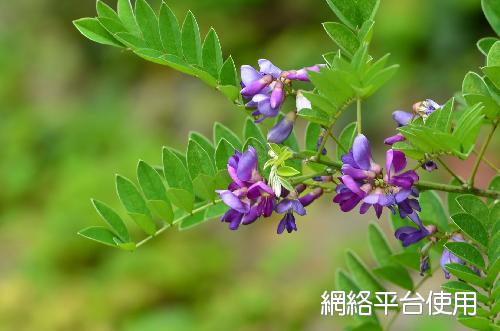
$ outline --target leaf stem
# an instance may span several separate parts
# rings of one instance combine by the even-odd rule
[[[149,241],[153,238],[161,234],[162,233],[167,229],[176,224],[182,222],[182,221],[196,213],[203,211],[208,208],[221,202],[222,200],[218,199],[220,200],[216,200],[211,203],[202,206],[196,209],[192,210],[192,212],[174,221],[172,224],[166,223],[152,235],[145,238],[141,241],[136,244],[136,248],[137,248],[143,245]]]
[[[457,174],[449,167],[448,166],[440,157],[437,157],[437,159],[447,172],[449,173],[462,184],[463,184],[466,182]]]
[[[500,169],[497,168],[493,163],[483,156],[483,157],[482,161],[486,163],[491,169],[497,173],[500,173]],[[477,156],[478,154],[479,153],[475,150],[471,151]]]
[[[356,100],[357,110],[357,130],[358,134],[361,134],[362,130],[362,114],[361,99],[359,96]]]
[[[341,149],[343,152],[344,153],[348,153],[348,151],[346,147],[342,144],[338,138],[333,135],[333,134],[329,129],[328,134],[330,135],[337,145],[337,147]]]
[[[498,124],[499,120],[496,120],[485,142],[481,148],[477,157],[468,183],[470,187],[474,186],[475,177],[479,168],[479,166],[488,146],[493,136]]]

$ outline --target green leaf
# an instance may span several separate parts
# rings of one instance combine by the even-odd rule
[[[215,200],[216,192],[215,193],[216,188],[215,177],[200,173],[200,174],[196,176],[193,182],[194,191],[197,196],[204,200],[211,200],[211,201]]]
[[[488,234],[483,225],[473,216],[468,214],[463,213],[461,214],[457,214],[452,216],[453,221],[462,231],[465,234],[477,243],[486,248],[488,247]]]
[[[337,146],[336,153],[337,159],[340,160],[342,155],[347,154],[351,147],[356,136],[357,130],[357,126],[356,122],[352,122],[345,127],[338,138],[342,146]]]
[[[73,21],[73,23],[75,26],[84,36],[93,41],[102,44],[114,46],[119,47],[123,46],[113,38],[109,33],[100,23],[98,19],[94,18],[83,18]]]
[[[320,125],[316,123],[309,123],[307,126],[305,136],[305,149],[311,151],[316,151],[317,147],[318,138],[322,130]]]
[[[489,51],[493,45],[498,39],[493,37],[487,37],[481,39],[477,42],[477,46],[483,55],[487,56]]]
[[[193,193],[184,189],[180,188],[167,188],[167,195],[169,199],[173,204],[189,213],[191,212],[194,206],[194,202],[195,198]],[[192,188],[192,183],[190,187]]]
[[[218,122],[217,121],[214,125],[213,135],[215,144],[218,144],[223,138],[227,140],[231,145],[240,150],[242,146],[242,143],[238,136],[232,131],[228,128],[222,124]]]
[[[420,256],[417,252],[408,251],[404,251],[404,252],[392,255],[393,262],[394,261],[404,266],[412,269],[418,271],[420,271],[420,264],[419,260]]]
[[[441,131],[445,133],[450,133],[453,115],[453,110],[454,98],[449,99],[444,106],[430,114],[425,124],[427,127],[431,127]]]
[[[498,35],[500,35],[500,6],[497,0],[482,0],[481,2],[483,10],[484,13],[488,21],[493,29],[496,33]]]
[[[219,142],[219,143],[217,147],[215,155],[216,161],[216,165],[218,170],[222,170],[226,171],[229,158],[235,153],[235,147],[232,146],[226,139],[222,138]]]
[[[193,227],[212,219],[221,217],[229,208],[225,205],[221,203],[210,206],[201,212],[196,213],[190,216],[183,220],[179,226],[179,230],[184,231],[193,228]]]
[[[162,50],[163,48],[159,28],[158,19],[154,11],[148,3],[144,0],[136,0],[136,20],[146,43],[150,48],[157,50]]]
[[[371,223],[368,228],[368,236],[371,252],[380,267],[386,266],[392,263],[391,257],[393,253],[391,249],[385,236],[380,228],[377,224]]]
[[[464,95],[469,94],[485,95],[489,95],[488,89],[485,83],[482,78],[477,73],[473,72],[468,72],[465,77],[463,81],[462,88],[462,92]]]
[[[156,230],[156,227],[149,210],[144,199],[134,184],[129,180],[121,176],[117,175],[116,180],[116,186],[118,195],[125,208],[140,228],[145,232],[150,235],[154,234]]]
[[[420,193],[419,201],[422,209],[420,216],[423,222],[427,224],[435,224],[440,231],[445,231],[448,227],[448,218],[444,209],[443,204],[438,194],[434,191],[425,191]]]
[[[399,286],[400,287],[412,291],[414,287],[412,279],[409,274],[407,270],[399,265],[389,265],[373,269],[374,274],[381,278],[382,278]]]
[[[481,269],[485,270],[485,263],[483,258],[480,252],[473,246],[467,243],[461,242],[449,242],[445,244],[446,248],[452,253],[463,260]]]
[[[355,34],[348,28],[344,25],[336,22],[326,22],[328,23],[323,23],[323,27],[332,40],[348,55],[352,57],[360,45],[359,41]]]
[[[471,284],[479,286],[485,289],[486,285],[484,280],[480,277],[468,267],[464,265],[455,263],[450,263],[445,266],[448,271],[459,279],[467,282]]]
[[[115,247],[117,246],[114,240],[115,236],[113,232],[108,229],[104,227],[88,227],[78,232],[79,235],[91,240],[98,242],[102,244],[110,246]]]
[[[350,28],[354,30],[362,25],[364,21],[358,8],[354,5],[352,0],[326,0],[328,4],[337,17],[345,24]]]
[[[379,7],[380,1],[381,0],[358,0],[357,3],[358,9],[363,22],[371,20],[373,20]]]
[[[211,176],[215,176],[215,169],[210,157],[203,147],[194,140],[189,140],[187,152],[187,159],[188,167],[191,178],[196,178],[200,174]]]
[[[491,233],[495,234],[496,233],[500,232],[500,203],[496,203],[491,207],[489,215],[489,224],[492,224],[493,226]]]
[[[112,228],[114,232],[122,241],[126,242],[130,241],[130,236],[128,231],[121,217],[110,207],[104,203],[98,200],[92,199],[92,202],[96,210],[102,219]]]
[[[123,24],[131,34],[138,36],[141,33],[136,20],[130,0],[118,0],[117,11],[120,18]]]
[[[346,254],[346,261],[348,268],[354,279],[361,289],[369,291],[373,293],[378,292],[385,291],[383,287],[375,278],[371,273],[366,266],[358,256],[353,252],[349,250]]]
[[[198,24],[192,12],[189,11],[184,21],[182,28],[182,43],[183,53],[188,63],[193,64],[202,65],[202,60],[201,39]]]
[[[297,175],[301,173],[297,170],[291,167],[287,166],[283,166],[279,168],[277,172],[279,176],[288,177],[296,176]]]
[[[488,188],[490,190],[496,191],[500,191],[500,175],[496,175],[492,180],[489,185]],[[494,200],[490,198],[487,199],[488,204],[492,204]]]
[[[489,211],[487,206],[476,196],[467,194],[468,195],[461,195],[456,198],[457,202],[463,211],[475,217],[475,219],[481,222],[487,228],[493,224],[489,224]]]
[[[487,58],[487,66],[499,66],[500,64],[500,41],[496,41],[493,45],[489,51]]]
[[[480,293],[473,287],[463,282],[459,281],[450,281],[446,283],[441,285],[441,288],[451,293],[462,292],[476,292],[476,296],[478,301],[483,302],[487,302],[488,298],[484,295]]]
[[[347,329],[349,331],[383,331],[382,326],[380,326],[380,324],[372,322],[366,322],[351,328]]]
[[[247,140],[251,138],[254,138],[264,145],[268,142],[267,141],[265,137],[260,128],[256,125],[252,119],[248,118],[247,118],[245,123],[244,130],[244,136],[245,140]]]
[[[482,70],[490,81],[493,83],[496,89],[500,89],[500,66],[493,66],[489,67],[483,67]]]
[[[233,58],[230,55],[223,64],[219,74],[219,80],[221,85],[239,86],[238,77],[236,70],[236,69]],[[238,92],[239,94],[239,90],[238,88]]]
[[[457,193],[447,193],[448,211],[450,216],[459,213],[463,211],[462,209],[456,200],[456,198],[460,195]],[[458,180],[454,178],[450,183],[450,185],[457,186],[461,186],[461,184]]]
[[[492,328],[490,330],[490,321],[487,319],[483,317],[476,316],[474,317],[458,317],[457,321],[467,327],[476,330],[485,331],[496,330]]]
[[[162,178],[155,169],[143,161],[140,161],[138,165],[137,172],[138,180],[145,197],[148,201],[149,206],[165,221],[170,224],[173,220],[173,212],[171,204],[167,197],[166,190]]]
[[[118,40],[125,45],[133,49],[139,49],[146,48],[147,46],[144,40],[132,34],[128,33],[118,33],[114,35],[117,40]]]
[[[182,57],[182,47],[180,27],[177,19],[167,4],[162,0],[159,17],[159,28],[163,49],[169,53],[177,56]]]
[[[97,0],[96,5],[96,10],[99,17],[102,17],[114,20],[120,22],[120,20],[117,13],[108,5],[102,1],[101,0]]]
[[[212,27],[207,34],[205,40],[203,44],[202,52],[203,66],[206,71],[214,77],[218,79],[219,77],[219,72],[223,64],[222,50],[219,39],[214,29]]]
[[[357,293],[361,290],[360,289],[354,282],[343,270],[339,269],[338,269],[336,273],[335,280],[335,288],[338,290],[348,293],[352,292]]]
[[[196,142],[205,150],[212,161],[213,164],[215,164],[215,148],[210,140],[201,134],[197,132],[190,132],[189,137],[189,139],[193,140]]]
[[[186,190],[192,193],[193,191],[192,182],[188,171],[179,157],[175,153],[174,151],[164,146],[163,151],[163,158],[164,174],[166,179],[169,186],[173,188],[178,188]]]

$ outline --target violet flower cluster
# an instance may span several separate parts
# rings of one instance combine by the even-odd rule
[[[322,189],[316,189],[300,197],[298,196],[304,192],[306,188],[303,184],[296,187],[294,192],[282,191],[282,197],[277,197],[264,178],[259,174],[258,167],[258,157],[254,148],[250,146],[246,152],[242,153],[236,150],[234,155],[229,158],[227,168],[232,181],[226,190],[218,190],[217,192],[222,200],[230,209],[222,216],[221,221],[228,223],[231,230],[237,230],[241,224],[246,225],[253,223],[262,216],[265,218],[270,217],[274,211],[280,214],[285,214],[278,226],[277,233],[280,234],[286,229],[288,233],[297,230],[294,214],[305,215],[306,213],[305,207],[309,205],[323,194]]]
[[[247,100],[246,107],[248,108],[255,109],[252,114],[256,118],[255,122],[259,123],[263,121],[267,118],[273,118],[278,115],[287,95],[287,90],[291,85],[292,81],[298,81],[309,82],[308,71],[320,72],[321,65],[316,65],[296,70],[283,71],[268,60],[264,59],[258,60],[259,70],[254,69],[252,66],[244,65],[241,68],[241,80],[242,89],[240,93]],[[290,112],[271,129],[267,137],[269,142],[276,143],[281,143],[286,140],[292,131],[296,118],[296,111]],[[296,103],[298,110],[310,107],[310,102],[298,91]]]

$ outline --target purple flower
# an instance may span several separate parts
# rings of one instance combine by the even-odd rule
[[[309,205],[317,199],[323,194],[323,190],[321,188],[317,188],[299,198],[297,196],[305,190],[305,185],[300,185],[296,187],[294,192],[290,192],[287,197],[277,204],[275,208],[276,212],[281,214],[285,214],[279,223],[277,229],[277,233],[280,234],[286,229],[288,233],[290,233],[297,230],[294,213],[304,216],[306,213],[305,207]]]
[[[409,226],[402,227],[396,230],[395,235],[396,238],[401,241],[403,246],[407,247],[418,242],[428,236],[436,232],[437,228],[433,225],[429,225],[428,227],[424,226],[416,212],[414,212],[407,216],[419,227],[417,228]]]
[[[440,261],[440,265],[444,272],[445,278],[449,279],[451,276],[447,269],[445,268],[447,264],[454,263],[465,265],[466,264],[463,260],[451,253],[448,249],[444,248]],[[455,234],[450,238],[449,242],[465,242],[465,240],[462,234]],[[481,274],[480,270],[472,266],[471,270],[473,270],[479,277]]]
[[[272,143],[280,144],[286,140],[292,132],[295,121],[297,117],[296,112],[290,112],[282,119],[269,131],[267,136],[267,140]]]
[[[425,170],[429,172],[431,172],[437,169],[438,169],[437,163],[432,160],[426,160],[422,165],[421,167]]]
[[[423,276],[430,268],[430,263],[429,256],[427,255],[422,255],[420,259],[420,275]]]
[[[342,157],[343,164],[341,170],[343,175],[339,178],[343,184],[337,185],[337,194],[332,202],[340,204],[341,210],[345,212],[352,210],[361,201],[360,213],[365,214],[372,205],[379,219],[385,206],[393,211],[395,206],[399,206],[401,217],[405,218],[415,210],[421,210],[418,201],[409,197],[419,195],[412,185],[420,179],[414,170],[402,172],[406,166],[406,157],[401,151],[388,150],[386,157],[386,167],[387,175],[383,175],[381,166],[373,161],[369,141],[364,135],[360,134],[355,138],[352,149]]]
[[[287,72],[286,77],[287,79],[291,80],[295,80],[309,82],[308,71],[310,71],[319,72],[321,67],[325,65],[314,65],[314,66],[303,68],[299,70],[292,70]]]
[[[268,217],[272,214],[274,207],[274,193],[261,176],[258,171],[258,159],[257,154],[254,148],[250,146],[246,152],[242,154],[238,151],[228,159],[228,172],[232,180],[227,190],[220,190],[216,191],[224,203],[231,208],[222,218],[221,221],[229,223],[229,228],[234,231],[242,224],[246,225],[252,223],[261,216]]]
[[[277,229],[277,234],[279,234],[283,233],[285,229],[286,229],[288,233],[290,233],[294,231],[297,231],[297,227],[295,222],[295,218],[293,214],[294,213],[286,213],[285,215],[280,222]]]

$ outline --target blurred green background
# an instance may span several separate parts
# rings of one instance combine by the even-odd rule
[[[216,220],[186,232],[169,231],[132,254],[106,248],[76,236],[77,230],[100,222],[89,201],[92,196],[105,201],[120,211],[113,184],[115,172],[134,178],[137,159],[159,164],[162,145],[167,144],[183,150],[190,129],[211,135],[212,122],[219,121],[239,131],[246,115],[235,109],[226,99],[197,80],[144,61],[131,54],[89,42],[75,30],[70,21],[85,16],[95,16],[94,1],[18,0],[0,2],[0,289],[0,330],[25,331],[90,330],[94,331],[219,330],[338,330],[346,321],[320,315],[320,294],[333,288],[335,268],[345,266],[341,255],[349,246],[371,262],[365,239],[367,224],[375,217],[340,214],[329,196],[309,210],[309,215],[298,220],[299,231],[291,235],[275,235],[276,219],[261,221],[232,233]],[[383,159],[381,141],[395,130],[389,114],[395,109],[411,110],[412,103],[430,97],[441,103],[460,89],[464,74],[479,67],[484,60],[475,47],[476,39],[493,34],[482,14],[478,0],[383,0],[378,16],[372,52],[378,57],[390,51],[393,62],[402,64],[397,76],[365,105],[365,124],[368,136],[379,144],[378,160]],[[169,0],[169,4],[181,19],[192,8],[204,33],[213,25],[219,33],[225,53],[231,53],[238,64],[256,64],[257,58],[269,58],[283,68],[294,68],[321,62],[320,54],[335,49],[319,23],[336,19],[323,0],[268,1],[260,0]],[[438,330],[461,330],[451,318],[408,317],[399,319],[393,330],[420,330],[428,326]],[[443,277],[440,272],[420,291],[438,290]],[[479,183],[484,186],[492,172],[481,167]],[[499,141],[495,141],[487,158],[498,160]],[[451,163],[459,173],[466,175],[468,162]],[[379,222],[392,238],[385,217]],[[342,118],[340,125],[353,119],[350,113]],[[150,3],[158,9],[159,0]]]

